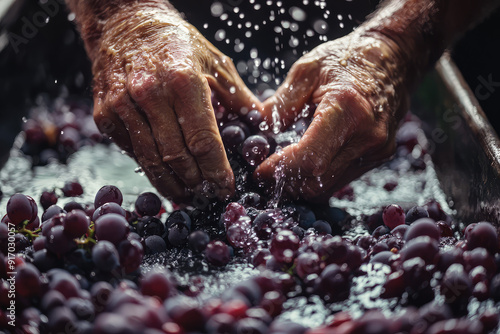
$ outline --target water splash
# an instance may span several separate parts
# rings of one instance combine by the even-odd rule
[[[273,176],[276,182],[273,192],[268,203],[268,208],[278,208],[280,200],[281,200],[284,187],[285,183],[285,164],[283,160],[280,160],[274,171]],[[282,155],[282,151],[279,147],[276,149],[276,153]]]

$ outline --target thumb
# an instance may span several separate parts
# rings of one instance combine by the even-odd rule
[[[274,124],[280,122],[279,126],[286,128],[293,122],[306,103],[310,101],[313,93],[317,85],[319,75],[318,74],[319,66],[313,63],[296,63],[291,69],[282,85],[276,90],[275,94],[266,100],[263,104],[263,115],[268,122]]]

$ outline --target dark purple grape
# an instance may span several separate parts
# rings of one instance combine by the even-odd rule
[[[60,306],[64,306],[66,299],[62,293],[58,291],[54,290],[49,290],[51,291],[46,292],[43,297],[42,296],[40,307],[41,305],[41,309],[47,313],[51,310],[55,308]]]
[[[51,228],[49,232],[47,233],[45,243],[45,248],[55,254],[61,256],[68,253],[76,247],[75,241],[64,233],[64,227],[60,225]]]
[[[296,323],[289,320],[279,319],[275,320],[275,322],[274,320],[269,329],[269,334],[305,334],[308,329],[302,325]]]
[[[188,242],[190,249],[194,251],[195,252],[200,253],[204,251],[210,241],[210,237],[209,236],[206,232],[199,230],[198,230],[191,233],[188,238]]]
[[[266,324],[261,320],[260,319],[248,318],[244,318],[236,322],[236,333],[260,334],[267,334],[268,332],[268,328]]]
[[[111,202],[116,203],[120,206],[122,205],[123,200],[123,196],[121,192],[116,186],[110,185],[106,185],[102,187],[101,187],[97,193],[94,200],[94,207],[97,208],[106,203],[107,203]]]
[[[152,235],[158,235],[162,236],[165,231],[165,227],[163,223],[156,217],[145,216],[138,219],[136,225],[135,225],[137,233],[138,234],[143,237],[146,237]]]
[[[82,298],[74,297],[68,300],[66,304],[72,311],[76,315],[78,319],[83,320],[89,320],[94,319],[95,313],[94,306],[90,300]]]
[[[154,296],[158,298],[163,301],[168,297],[173,287],[170,278],[170,273],[166,270],[153,270],[146,273],[142,278],[140,282],[141,292],[144,296]]]
[[[288,230],[283,230],[278,232],[276,236],[272,239],[270,246],[270,250],[272,254],[279,262],[290,263],[292,262],[295,256],[296,252],[299,247],[300,243],[300,239],[292,231]]]
[[[416,238],[408,240],[400,252],[402,260],[405,261],[412,258],[419,257],[423,259],[427,264],[431,264],[434,260],[439,251],[439,246],[437,241],[427,236],[421,236]]]
[[[409,227],[408,225],[400,225],[391,230],[391,234],[392,234],[397,237],[401,239],[403,239]]]
[[[466,240],[468,249],[471,250],[478,247],[486,248],[493,256],[498,250],[498,242],[499,244],[497,229],[491,224],[487,222],[478,222],[467,235]]]
[[[66,197],[75,197],[83,195],[84,191],[82,186],[79,182],[75,181],[70,181],[66,182],[61,190]]]
[[[392,205],[387,206],[383,211],[382,217],[385,225],[390,229],[393,229],[398,226],[401,225],[405,224],[405,215],[404,211],[400,206],[395,204],[390,204]]]
[[[311,252],[306,252],[308,253],[303,253],[298,256],[295,260],[295,270],[298,276],[303,279],[307,277],[308,275],[313,274],[320,274],[320,263],[321,265],[320,259],[317,253]]]
[[[249,137],[243,142],[242,147],[242,154],[245,160],[252,166],[260,164],[268,155],[270,151],[270,146],[266,138],[260,135],[254,135]]]
[[[238,147],[244,141],[246,137],[245,133],[242,128],[236,125],[229,125],[224,128],[221,132],[221,137],[223,141],[225,147],[231,150],[233,150]]]
[[[407,241],[422,236],[427,236],[439,242],[440,236],[440,230],[432,219],[428,218],[421,218],[412,223],[406,232],[404,238]]]
[[[43,191],[40,198],[40,202],[41,204],[43,209],[46,210],[51,206],[56,204],[58,200],[58,198],[54,191]]]
[[[336,263],[336,264],[340,265],[346,262],[348,255],[348,246],[344,240],[339,236],[335,236],[332,238],[330,238],[320,243],[318,249],[317,247],[317,252],[320,258],[321,258],[328,264]]]
[[[485,268],[489,275],[493,275],[497,271],[497,267],[494,258],[485,248],[479,247],[469,251],[463,252],[463,257],[465,265],[464,266],[468,272],[469,271],[478,266],[481,266]]]
[[[105,240],[109,241],[115,245],[118,245],[121,241],[126,239],[127,235],[129,232],[129,225],[125,218],[118,214],[113,213],[109,213],[102,216],[98,218],[95,222],[95,236],[97,240]]]
[[[56,205],[52,205],[47,209],[45,211],[42,215],[42,223],[53,217],[58,214],[62,213],[66,213],[66,211]]]
[[[430,326],[426,333],[431,334],[446,334],[450,333],[463,334],[480,334],[484,333],[482,324],[476,319],[451,319],[437,322]]]
[[[415,206],[411,208],[407,211],[406,218],[406,224],[410,224],[419,219],[424,218],[428,218],[429,214],[425,208],[421,206]]]
[[[185,224],[181,223],[174,223],[169,227],[168,232],[168,242],[172,245],[176,247],[180,247],[186,244],[189,234],[189,230],[187,226]]]
[[[155,216],[160,212],[162,204],[160,198],[156,194],[149,192],[141,193],[136,200],[135,205],[136,212],[141,216]]]
[[[38,212],[36,204],[34,200],[29,196],[24,195],[19,193],[11,196],[6,206],[7,214],[9,218],[11,223],[17,226],[26,221],[30,222],[36,218]]]
[[[97,313],[104,310],[107,303],[113,290],[113,288],[110,283],[104,281],[100,281],[95,283],[90,290],[91,300]]]
[[[318,220],[312,224],[315,231],[319,234],[327,234],[331,235],[332,233],[332,228],[329,223],[323,220]]]
[[[259,125],[263,122],[263,118],[261,113],[257,110],[253,109],[254,110],[251,110],[245,115],[243,119],[245,123],[246,124],[254,131],[258,131],[259,129]]]
[[[163,238],[159,236],[155,235],[154,235],[147,237],[144,242],[145,246],[145,253],[148,254],[155,254],[163,252],[165,252],[167,248],[167,246]]]
[[[41,275],[38,269],[34,265],[27,263],[16,268],[17,271],[15,275],[15,291],[17,295],[25,297],[37,297],[41,291],[42,284],[40,280]]]
[[[126,212],[121,206],[116,203],[112,202],[108,203],[105,203],[95,210],[92,219],[92,221],[96,222],[98,218],[104,215],[112,213],[120,215],[124,217],[126,217]]]
[[[179,325],[187,332],[202,332],[204,328],[206,320],[202,310],[199,309],[194,301],[190,299],[183,297],[180,296],[167,299],[165,303],[165,308],[167,312],[168,317]]]
[[[50,282],[48,288],[52,290],[58,291],[67,299],[74,297],[80,297],[80,287],[79,283],[75,277],[67,272],[61,269],[53,269],[48,272],[48,277],[50,277]]]
[[[370,263],[380,263],[388,265],[391,265],[392,262],[396,256],[395,255],[393,252],[386,250],[387,251],[382,251],[377,253],[370,259]]]
[[[68,237],[73,238],[78,238],[86,234],[90,225],[90,220],[87,216],[84,211],[78,210],[73,210],[67,214],[63,219],[64,232]]]
[[[212,241],[208,243],[208,244],[205,250],[205,257],[208,262],[213,265],[218,266],[225,266],[230,260],[230,251],[228,246],[224,243],[220,241]]]
[[[348,297],[350,288],[350,283],[347,275],[339,265],[335,264],[330,264],[324,269],[319,278],[317,287],[318,293],[321,296],[327,301],[338,301],[343,300]]]
[[[233,316],[226,313],[219,313],[215,314],[209,318],[206,325],[207,333],[210,334],[214,334],[225,333],[229,334],[234,332],[234,329],[236,320]]]
[[[120,262],[119,261],[119,255],[117,250],[113,243],[105,240],[101,240],[93,247],[92,252],[92,259],[95,265],[99,270],[107,272],[112,270],[119,266]]]
[[[424,208],[428,211],[429,217],[435,221],[443,220],[447,220],[446,214],[442,209],[441,205],[436,201],[435,200],[431,200],[425,204]]]
[[[84,207],[79,203],[75,201],[71,201],[67,203],[66,203],[63,208],[66,212],[69,212],[73,210],[79,210],[84,211]]]
[[[246,216],[246,210],[241,204],[234,202],[227,204],[224,214],[222,216],[222,220],[226,229],[228,227],[232,224],[237,221],[240,217],[245,216]]]
[[[244,193],[238,201],[238,203],[242,205],[246,208],[252,207],[255,208],[259,208],[261,205],[261,196],[257,193],[251,192],[247,192],[249,193]]]
[[[171,227],[172,225],[180,223],[185,225],[188,229],[191,229],[191,225],[192,225],[191,219],[187,213],[183,211],[179,210],[174,210],[168,217],[166,221],[166,225],[167,229]]]
[[[144,250],[142,244],[137,240],[132,239],[128,239],[123,241],[119,244],[118,251],[120,259],[120,264],[123,270],[128,274],[133,272],[137,270],[142,262],[144,254]]]

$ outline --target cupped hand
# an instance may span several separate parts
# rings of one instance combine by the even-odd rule
[[[282,169],[285,179],[284,188],[294,199],[301,198],[311,201],[326,201],[334,192],[391,156],[395,149],[395,132],[398,121],[406,110],[408,103],[408,89],[402,84],[405,78],[404,67],[396,44],[384,36],[355,32],[342,38],[322,44],[298,60],[291,68],[286,79],[273,96],[264,102],[264,113],[268,120],[276,119],[272,112],[279,114],[280,127],[285,128],[293,122],[306,103],[313,103],[317,105],[312,122],[299,142],[286,147],[280,152],[273,154],[259,166],[255,172],[256,178],[273,181],[276,168]]]
[[[219,133],[211,101],[212,91],[226,109],[235,112],[259,108],[260,103],[244,84],[230,59],[213,46],[192,26],[186,22],[174,10],[137,4],[123,9],[106,22],[93,60],[94,86],[94,117],[100,130],[111,137],[120,147],[134,157],[152,183],[161,194],[177,201],[188,201],[195,192],[210,189],[219,198],[230,196],[234,191],[234,178]]]

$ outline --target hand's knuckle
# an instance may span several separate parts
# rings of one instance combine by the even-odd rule
[[[222,145],[221,141],[217,139],[216,135],[212,131],[206,130],[199,131],[190,138],[187,143],[190,152],[196,157],[202,158],[217,150],[222,150]]]

